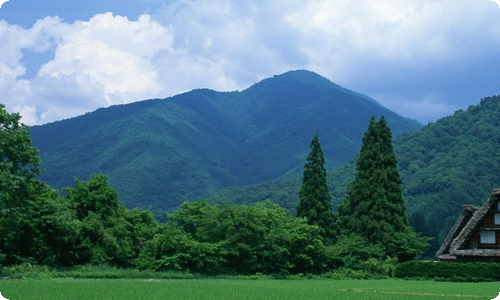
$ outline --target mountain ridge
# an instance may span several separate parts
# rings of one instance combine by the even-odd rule
[[[365,130],[371,115],[384,115],[396,135],[422,128],[421,124],[398,115],[368,97],[348,90],[313,72],[301,70],[296,70],[265,79],[240,92],[219,92],[208,89],[198,89],[164,99],[153,99],[99,109],[85,115],[32,128],[33,145],[39,148],[43,166],[47,171],[41,178],[57,189],[72,185],[73,176],[84,180],[92,174],[102,172],[110,177],[110,183],[119,191],[122,201],[128,206],[152,207],[167,210],[177,206],[180,202],[209,196],[230,187],[252,184],[299,175],[313,134],[318,129],[329,168],[340,166],[356,155],[360,145],[361,137]]]

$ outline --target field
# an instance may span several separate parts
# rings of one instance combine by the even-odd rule
[[[254,300],[263,299],[356,299],[430,299],[492,299],[499,295],[500,289],[500,283],[462,283],[423,281],[389,280],[233,280],[218,279],[168,280],[114,279],[24,279],[22,280],[0,280],[0,292],[2,296],[10,300],[46,300],[61,299],[70,300],[83,299],[87,300],[96,299],[114,300],[133,299],[248,299]]]

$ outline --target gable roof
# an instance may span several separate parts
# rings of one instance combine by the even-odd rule
[[[500,189],[494,189],[488,199],[481,208],[471,205],[464,205],[462,213],[459,217],[447,236],[438,252],[436,253],[436,257],[441,258],[446,255],[461,256],[500,256],[500,249],[475,249],[465,244],[469,239],[473,232],[473,231],[484,218],[486,214],[496,202],[500,201]]]

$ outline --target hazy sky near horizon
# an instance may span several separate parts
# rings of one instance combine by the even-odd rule
[[[337,0],[258,0],[254,1],[216,0],[93,0],[84,1],[63,0],[0,0],[0,102],[6,105],[8,111],[20,112],[24,122],[30,125],[41,124],[80,115],[98,108],[153,98],[163,98],[198,88],[208,88],[220,91],[242,90],[263,79],[295,69],[311,70],[346,88],[369,96],[395,112],[425,124],[477,103],[482,97],[500,94],[500,6],[492,0],[383,0],[367,1]]]

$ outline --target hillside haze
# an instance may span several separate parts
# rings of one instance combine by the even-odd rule
[[[155,209],[170,210],[182,202],[212,195],[231,187],[254,184],[276,179],[299,177],[315,130],[319,133],[328,168],[334,168],[342,165],[357,155],[363,134],[372,115],[379,117],[384,115],[395,135],[416,130],[422,127],[418,122],[402,117],[382,106],[369,97],[347,90],[312,72],[306,71],[292,71],[262,81],[240,92],[220,92],[204,89],[196,90],[165,99],[150,100],[100,109],[82,116],[31,128],[33,145],[39,148],[45,172],[41,179],[58,189],[73,185],[74,177],[85,181],[91,174],[103,173],[109,176],[111,184],[119,192],[121,201],[127,206],[151,207]]]

